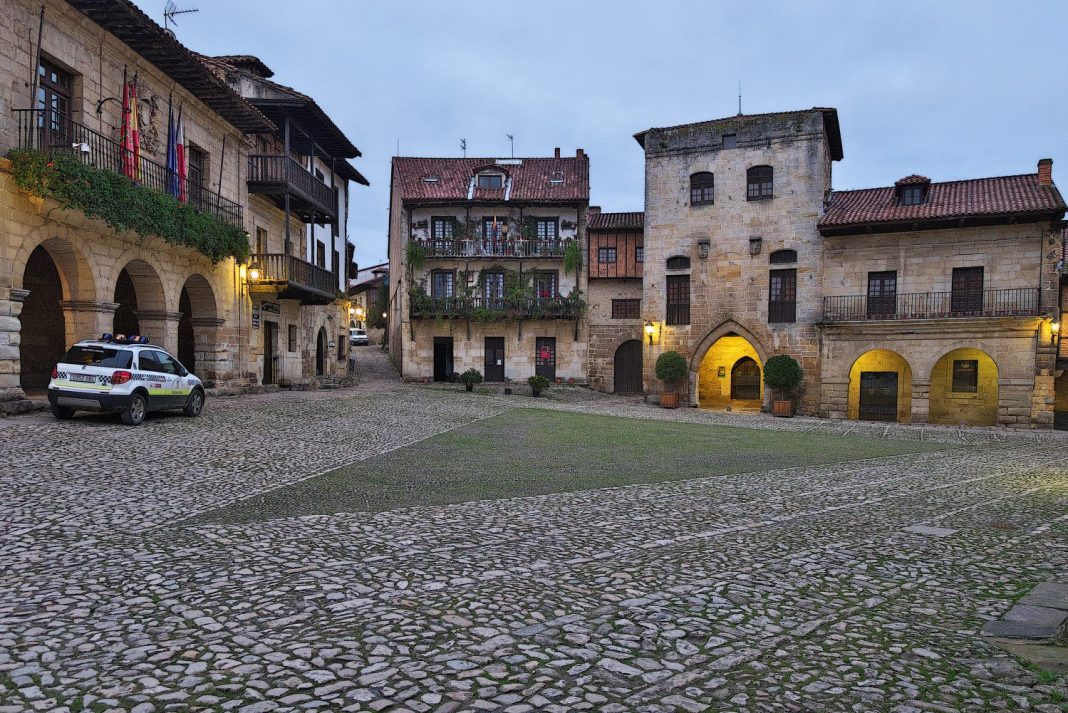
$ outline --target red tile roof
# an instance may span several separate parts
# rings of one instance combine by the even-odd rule
[[[894,185],[900,187],[900,186],[929,184],[931,179],[917,174],[913,174],[897,180]]]
[[[473,200],[504,201],[517,202],[548,203],[589,202],[589,156],[583,155],[563,158],[530,158],[514,159],[394,157],[393,162],[394,179],[403,202],[467,201],[471,187],[471,181],[477,169],[492,166],[510,178],[510,186],[503,189],[475,189]],[[562,174],[563,183],[551,183],[552,174]],[[437,181],[423,180],[437,176]]]
[[[620,212],[618,213],[607,213],[591,214],[587,226],[588,230],[601,232],[620,231],[642,230],[644,226],[644,212]]]
[[[1037,174],[1018,175],[955,181],[930,184],[924,203],[917,205],[900,205],[892,187],[832,192],[826,212],[817,225],[824,234],[849,226],[888,225],[903,222],[902,229],[907,229],[909,224],[960,218],[1027,216],[1060,218],[1066,210],[1065,203],[1056,186],[1040,186]]]

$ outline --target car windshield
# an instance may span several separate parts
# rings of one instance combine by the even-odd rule
[[[127,350],[121,350],[98,346],[74,346],[63,356],[62,363],[69,364],[82,365],[121,369],[130,367],[132,363],[132,353]]]

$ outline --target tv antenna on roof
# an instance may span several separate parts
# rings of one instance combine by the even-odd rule
[[[172,0],[168,0],[165,5],[164,12],[165,26],[165,30],[170,31],[170,25],[177,25],[175,18],[176,15],[195,13],[199,11],[197,8],[179,8]]]
[[[510,142],[510,157],[514,159],[514,135],[506,134],[506,135]]]
[[[460,145],[462,152],[464,158],[466,158],[467,143],[465,138],[460,140]]]
[[[741,82],[739,79],[738,84],[738,115],[741,116],[742,114],[742,97],[741,86]]]

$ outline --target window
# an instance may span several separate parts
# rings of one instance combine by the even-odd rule
[[[437,240],[451,239],[453,236],[453,229],[454,227],[453,218],[436,216],[431,218],[431,238]]]
[[[436,183],[440,180],[439,176],[435,175],[426,175],[421,178],[424,183]]]
[[[691,206],[714,204],[714,174],[707,172],[699,172],[690,176],[690,200]]]
[[[315,176],[321,183],[325,183],[325,177],[322,171],[317,168],[313,171]]]
[[[978,360],[954,360],[952,364],[952,392],[957,393],[977,393],[978,389]]]
[[[132,352],[128,350],[122,350],[93,346],[74,346],[66,353],[60,362],[67,364],[94,366],[106,368],[129,369],[132,363]]]
[[[540,299],[555,299],[558,295],[558,275],[556,271],[535,272],[533,279],[535,296]]]
[[[207,175],[207,161],[205,152],[197,146],[190,144],[187,148],[187,178],[191,186],[203,186]]]
[[[675,256],[668,259],[666,263],[666,268],[669,270],[684,270],[690,268],[690,258],[683,256]]]
[[[499,300],[503,298],[504,292],[504,272],[490,272],[483,275],[483,287],[484,297],[487,301],[492,300]]]
[[[287,348],[289,352],[296,352],[298,349],[298,329],[296,325],[288,325],[288,341]]]
[[[536,218],[536,234],[538,240],[554,240],[558,238],[559,234],[557,218]]]
[[[268,237],[266,229],[261,227],[256,227],[256,238],[255,253],[260,254],[267,253]]]
[[[505,222],[503,219],[500,219],[496,216],[484,216],[482,220],[483,228],[482,234],[484,239],[491,240],[497,240],[501,238],[503,233],[502,228]]]
[[[564,183],[564,171],[553,171],[550,175],[550,184],[555,185],[560,185]]]
[[[900,205],[921,205],[924,201],[924,186],[920,185],[909,185],[901,188],[900,193]]]
[[[769,199],[773,197],[773,170],[771,166],[764,165],[751,167],[747,171],[747,200],[754,200]]]
[[[952,275],[951,310],[955,314],[981,314],[983,307],[983,267],[953,268]]]
[[[323,242],[316,240],[316,265],[320,267],[325,267],[326,258],[325,245]]]
[[[477,181],[477,187],[481,189],[499,189],[503,187],[503,175],[499,174],[479,174]]]
[[[796,307],[797,273],[796,269],[770,270],[768,323],[787,323],[796,321]]]
[[[640,299],[613,299],[611,315],[612,319],[635,319],[639,318],[641,301]]]
[[[47,110],[47,120],[43,115],[39,120],[38,126],[43,130],[42,140],[45,146],[61,146],[69,149],[71,128],[69,123],[70,99],[72,91],[72,76],[46,59],[42,58],[38,67],[37,108]]]
[[[617,251],[616,247],[605,247],[603,246],[598,248],[598,262],[602,264],[613,263],[617,262]]]
[[[454,296],[455,273],[453,271],[439,270],[434,270],[432,274],[431,296],[437,299],[446,298],[450,298]]]
[[[735,134],[725,134],[722,138],[722,149],[732,149],[736,148],[737,143]]]
[[[769,260],[770,264],[792,264],[797,262],[797,251],[785,249],[772,252],[769,256]]]
[[[896,313],[896,289],[897,275],[896,271],[868,272],[867,315],[872,318],[894,316]]]
[[[175,375],[180,374],[180,366],[175,360],[165,353],[157,351],[141,351],[138,357],[139,369],[145,371]]]
[[[667,275],[667,307],[666,324],[671,325],[688,325],[690,321],[690,280],[689,275]]]
[[[644,246],[635,246],[635,263],[644,263]]]

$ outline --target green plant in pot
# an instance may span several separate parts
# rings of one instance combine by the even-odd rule
[[[466,391],[471,392],[474,386],[483,382],[483,376],[477,369],[471,368],[464,372],[459,376],[459,380],[465,387]]]
[[[779,398],[773,399],[773,415],[783,417],[792,417],[794,404],[790,394],[800,383],[802,379],[802,369],[796,360],[787,355],[776,355],[767,360],[764,366],[764,383],[778,393]]]
[[[528,377],[528,384],[531,388],[533,397],[537,397],[541,395],[542,392],[550,387],[552,383],[549,379],[539,375]]]
[[[655,373],[658,379],[664,383],[665,388],[660,397],[660,405],[665,408],[677,408],[679,401],[679,395],[676,390],[679,384],[685,382],[688,374],[688,368],[685,358],[675,350],[663,352],[657,359],[655,367]]]

